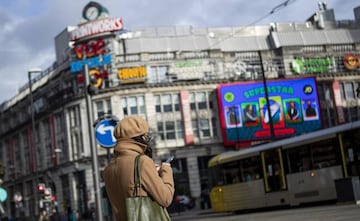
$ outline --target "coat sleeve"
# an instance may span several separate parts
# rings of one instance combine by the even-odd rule
[[[163,165],[159,172],[156,169],[153,160],[143,155],[140,159],[141,182],[143,187],[149,196],[150,195],[157,202],[164,207],[168,207],[171,203],[173,199],[174,191],[174,183],[172,169],[169,165]]]

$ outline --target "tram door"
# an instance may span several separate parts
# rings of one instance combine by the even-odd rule
[[[341,145],[344,158],[343,159],[344,173],[345,177],[350,176],[359,176],[360,178],[360,139],[359,141],[360,133],[360,129],[359,129],[339,135],[340,141],[342,145]]]
[[[262,152],[261,155],[262,164],[264,176],[264,182],[265,190],[266,192],[270,192],[286,190],[287,188],[284,170],[281,148],[271,150]]]

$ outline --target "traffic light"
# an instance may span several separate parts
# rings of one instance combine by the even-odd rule
[[[98,70],[94,69],[89,71],[89,82],[90,80],[88,87],[87,85],[88,94],[91,96],[97,94],[98,94],[99,89],[101,86],[103,81],[100,74]]]
[[[40,183],[39,182],[38,186],[37,190],[38,188],[38,193],[43,194],[44,194],[45,190],[45,188],[46,188],[44,183]]]

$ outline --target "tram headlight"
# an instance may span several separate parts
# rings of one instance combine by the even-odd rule
[[[315,172],[311,171],[313,172],[310,172],[310,176],[313,177],[315,176]]]

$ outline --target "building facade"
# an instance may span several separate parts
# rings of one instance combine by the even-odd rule
[[[1,105],[0,146],[0,160],[5,167],[4,185],[9,197],[3,204],[7,215],[13,217],[38,215],[39,203],[35,187],[42,182],[50,189],[60,211],[66,211],[70,208],[78,211],[81,216],[87,216],[95,206],[94,172],[100,174],[100,186],[103,187],[101,173],[111,157],[112,150],[96,144],[99,169],[93,172],[89,133],[94,131],[93,122],[88,122],[85,90],[91,93],[94,120],[109,116],[120,119],[128,115],[140,115],[146,119],[155,138],[154,151],[154,161],[162,161],[170,154],[177,153],[173,164],[177,195],[187,195],[193,197],[199,207],[203,200],[201,196],[208,188],[207,162],[212,157],[227,150],[250,147],[254,142],[225,146],[223,142],[223,129],[220,120],[217,91],[217,85],[232,82],[257,81],[296,78],[315,75],[320,103],[322,124],[324,128],[360,119],[360,17],[347,21],[335,21],[333,9],[321,8],[304,23],[278,23],[265,26],[209,28],[177,27],[153,27],[131,30],[123,29],[121,19],[110,18],[103,7],[102,16],[91,18],[86,16],[87,5],[84,9],[84,22],[74,27],[67,27],[55,37],[56,61],[46,70],[34,75],[32,82],[31,104],[29,84],[24,85],[16,96]],[[105,217],[110,214],[105,193],[102,188],[101,200]],[[90,75],[91,85],[85,85],[84,72]],[[21,194],[23,200],[12,199],[17,194]],[[355,15],[359,14],[360,8],[355,8]],[[34,114],[34,125],[31,118],[32,110]]]

